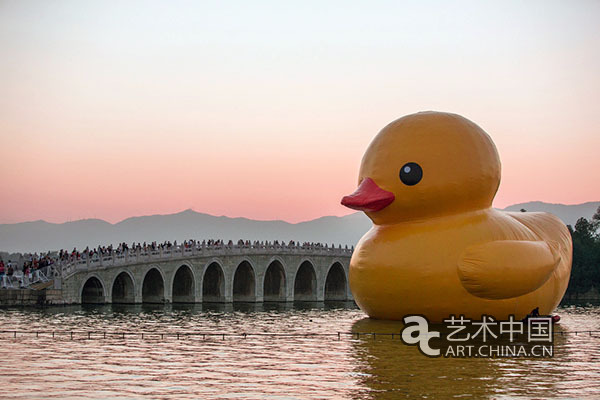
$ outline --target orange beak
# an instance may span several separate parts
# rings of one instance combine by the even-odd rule
[[[372,179],[367,177],[362,180],[355,192],[342,198],[341,204],[349,208],[366,212],[374,212],[382,210],[395,200],[395,195],[379,187]]]

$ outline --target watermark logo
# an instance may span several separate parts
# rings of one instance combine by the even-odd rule
[[[440,355],[440,350],[431,348],[428,342],[433,338],[440,338],[440,332],[433,331],[429,331],[429,322],[425,317],[417,315],[404,317],[405,326],[401,334],[402,341],[406,344],[413,345],[417,345],[420,351],[424,354],[431,357],[436,357]]]
[[[416,345],[423,354],[430,357],[526,357],[553,357],[553,322],[552,317],[530,317],[525,320],[515,320],[513,315],[509,316],[508,320],[497,320],[491,316],[483,315],[481,320],[466,319],[462,314],[458,317],[451,315],[440,324],[432,325],[423,315],[410,315],[403,318],[405,325],[401,333],[401,340],[408,345]]]

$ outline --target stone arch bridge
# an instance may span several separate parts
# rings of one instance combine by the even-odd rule
[[[352,300],[348,282],[348,271],[352,249],[338,247],[269,245],[216,245],[187,247],[180,246],[154,251],[135,251],[74,261],[62,265],[60,273],[63,299],[67,304],[91,303],[95,304],[116,303],[130,304],[145,303],[257,302],[325,301],[330,300],[341,301]]]

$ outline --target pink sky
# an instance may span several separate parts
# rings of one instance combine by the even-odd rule
[[[95,217],[115,222],[134,215],[167,214],[190,208],[212,214],[296,222],[324,216],[351,213],[339,204],[340,197],[354,191],[360,159],[370,140],[385,124],[405,114],[429,109],[459,113],[479,124],[491,135],[499,150],[503,166],[502,183],[494,204],[498,207],[534,200],[570,204],[600,200],[600,73],[600,28],[595,18],[600,12],[600,2],[539,2],[461,3],[463,7],[438,3],[344,3],[346,7],[318,2],[239,4],[159,2],[112,4],[61,1],[54,3],[19,1],[0,4],[0,48],[4,49],[0,69],[0,148],[2,153],[0,211],[0,224],[41,219],[56,222]]]

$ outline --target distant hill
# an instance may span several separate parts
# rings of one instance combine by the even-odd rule
[[[520,211],[520,208],[530,212],[547,212],[558,216],[565,224],[574,226],[577,220],[582,216],[590,220],[600,205],[600,201],[581,203],[583,204],[570,205],[546,203],[538,201],[516,204],[505,208],[506,211]]]
[[[88,219],[58,224],[39,221],[11,224],[0,224],[0,250],[11,252],[29,252],[90,247],[122,242],[144,242],[174,240],[219,238],[223,239],[280,240],[291,240],[354,245],[371,226],[371,221],[362,213],[356,213],[341,217],[328,216],[305,222],[294,224],[282,221],[260,221],[243,218],[234,218],[204,214],[190,210],[174,214],[145,216],[129,218],[115,224],[96,219]],[[573,225],[580,216],[591,218],[600,202],[593,202],[576,205],[551,204],[540,202],[530,202],[509,206],[504,210],[519,211],[522,207],[528,211],[548,211],[560,217],[565,223]]]
[[[244,218],[234,218],[204,214],[189,209],[180,213],[165,215],[155,215],[129,218],[115,224],[96,219],[90,219],[58,224],[39,221],[11,224],[0,224],[0,250],[11,252],[26,252],[65,249],[92,247],[123,242],[182,241],[186,239],[213,239],[236,240],[240,239],[263,240],[290,240],[342,244],[355,244],[371,225],[370,220],[361,212],[342,217],[328,216],[305,222],[294,224],[282,221],[261,221]]]

